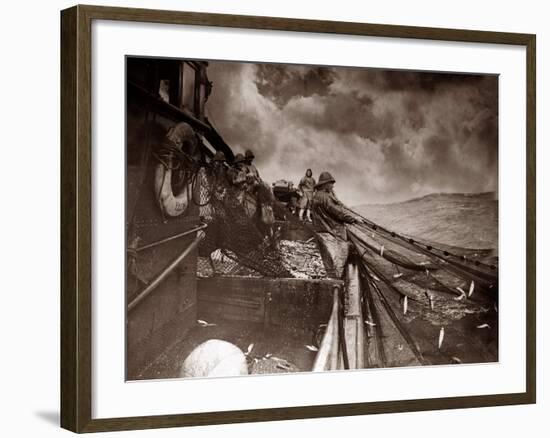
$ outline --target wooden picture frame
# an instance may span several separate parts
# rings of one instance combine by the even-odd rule
[[[280,18],[90,6],[76,6],[61,12],[61,426],[75,432],[88,432],[279,420],[462,408],[535,403],[536,399],[536,259],[535,226],[536,216],[535,193],[536,178],[535,136],[536,79],[535,75],[536,35],[526,34],[310,20]],[[92,292],[91,257],[92,233],[92,161],[91,152],[92,130],[92,108],[91,71],[92,67],[91,30],[93,20],[106,20],[285,31],[395,38],[404,38],[459,42],[471,42],[522,46],[526,48],[526,121],[527,172],[526,215],[527,226],[526,341],[526,391],[521,393],[343,404],[185,414],[92,419]]]

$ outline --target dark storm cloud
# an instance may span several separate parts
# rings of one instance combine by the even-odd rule
[[[392,115],[389,111],[383,115],[376,115],[373,111],[373,100],[367,96],[360,96],[355,92],[348,94],[318,96],[314,99],[319,110],[312,111],[306,100],[295,99],[287,105],[286,110],[289,116],[315,129],[332,131],[342,134],[354,133],[364,138],[387,138],[394,135],[394,125],[392,121]]]
[[[365,69],[212,62],[209,68],[209,77],[215,83],[208,105],[208,113],[224,138],[238,152],[253,148],[262,177],[270,182],[283,178],[297,182],[308,168],[312,168],[316,178],[322,170],[329,170],[337,180],[336,190],[342,199],[351,204],[395,201],[437,192],[476,192],[497,190],[498,144],[498,79],[493,76],[427,73]]]
[[[332,82],[334,75],[332,70],[325,67],[266,64],[258,64],[257,67],[255,82],[259,93],[273,100],[279,107],[283,107],[289,100],[297,96],[307,97],[313,95],[325,95],[328,91],[328,86]]]

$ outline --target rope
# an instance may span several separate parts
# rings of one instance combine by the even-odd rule
[[[339,309],[338,316],[339,341],[342,352],[343,361],[343,365],[346,370],[350,369],[349,359],[345,335],[344,318],[344,294],[342,289],[338,288]]]
[[[377,358],[379,363],[377,365],[382,368],[386,367],[387,361],[383,345],[382,334],[380,322],[379,312],[375,305],[368,279],[367,278],[363,269],[360,269],[360,277],[362,296],[362,306],[364,318],[370,315],[371,319],[371,323],[375,325],[369,328],[365,319],[364,323],[366,334],[371,329],[373,330],[376,343],[376,348]],[[367,353],[366,355],[367,364],[371,365],[369,356]]]
[[[443,257],[426,250],[419,246],[412,246],[415,250],[429,257],[431,261],[435,263],[439,268],[458,277],[468,281],[473,280],[480,283],[482,290],[483,288],[486,292],[490,289],[486,283],[492,284],[491,280],[484,279],[471,270],[461,264],[453,263]],[[409,249],[408,242],[403,242],[397,239],[397,237],[396,233],[391,233],[396,236],[396,237],[384,236],[384,238],[404,248]],[[381,232],[374,230],[378,233]],[[386,231],[383,228],[382,231]]]
[[[375,282],[368,280],[375,290],[381,302],[385,308],[387,313],[395,326],[405,341],[406,341],[414,355],[421,365],[429,365],[429,363],[423,356],[410,334],[402,324],[400,320],[396,316],[394,311],[387,299],[378,287]],[[368,268],[364,260],[361,265],[364,270],[369,271],[367,270],[372,268],[369,265]]]

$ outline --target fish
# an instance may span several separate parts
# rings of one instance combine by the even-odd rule
[[[403,349],[403,345],[402,344],[398,344],[398,346],[397,347],[399,351],[402,351]]]
[[[254,347],[254,343],[252,343],[248,346],[247,351],[245,354],[247,355],[250,354]]]
[[[396,279],[402,277],[403,275],[403,273],[397,273],[399,274],[394,274],[393,277],[394,278]]]
[[[372,274],[371,276],[375,281],[380,282],[380,280],[376,275]]]
[[[408,296],[405,295],[403,301],[403,314],[406,315],[408,308]]]
[[[434,310],[433,296],[429,293],[426,290],[425,294],[429,302],[430,310]]]
[[[486,328],[489,329],[492,327],[489,324],[485,323],[484,324],[478,325],[477,327],[478,329],[482,329]]]
[[[385,247],[384,249],[384,245],[383,244],[380,248],[380,256],[383,257],[384,251]]]
[[[441,327],[439,335],[438,345],[438,349],[442,349],[441,348],[444,338],[445,334],[445,330],[444,327]]]
[[[213,323],[209,323],[203,320],[198,319],[197,322],[200,326],[204,327],[208,327],[215,326],[217,325]]]
[[[320,350],[316,347],[312,345],[305,345],[305,346],[309,351],[316,352]]]
[[[277,363],[276,367],[278,368],[285,369],[290,369],[291,367],[289,363],[286,360],[273,356],[272,355],[271,359],[276,361]]]
[[[376,326],[377,324],[368,320],[365,320],[365,323],[370,326]]]
[[[474,291],[475,285],[474,281],[472,279],[470,286],[468,294],[468,298],[472,295]]]
[[[455,301],[460,301],[466,298],[467,296],[465,292],[462,288],[458,287],[456,288],[461,294],[461,295],[457,297],[453,298]]]
[[[452,357],[451,358],[451,363],[462,364],[462,362],[458,357],[454,356]]]

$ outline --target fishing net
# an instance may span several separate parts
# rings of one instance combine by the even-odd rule
[[[261,209],[254,193],[243,191],[231,186],[225,177],[225,169],[205,166],[199,169],[194,176],[192,192],[194,201],[199,208],[201,218],[208,226],[205,238],[199,248],[199,273],[204,273],[214,271],[218,274],[229,275],[260,275],[268,277],[292,277],[291,273],[285,266],[278,244],[278,236],[274,230],[261,221]]]
[[[332,266],[341,269],[351,262],[359,265],[361,288],[360,302],[367,335],[365,346],[367,365],[377,367],[399,366],[486,361],[493,361],[498,355],[498,320],[496,316],[498,300],[498,260],[493,249],[473,249],[421,239],[386,228],[342,205],[355,219],[355,223],[345,225],[348,242],[335,238],[321,238],[322,247],[332,259]],[[331,235],[323,231],[320,235]],[[346,260],[342,265],[340,257]],[[468,342],[463,341],[468,335]]]
[[[496,298],[498,289],[498,275],[497,266],[489,262],[491,251],[446,246],[420,240],[398,234],[380,227],[375,224],[364,221],[348,227],[348,235],[357,252],[371,274],[385,283],[390,283],[399,291],[417,290],[443,292],[457,296],[461,299],[471,298],[474,292],[480,292],[485,296]]]

